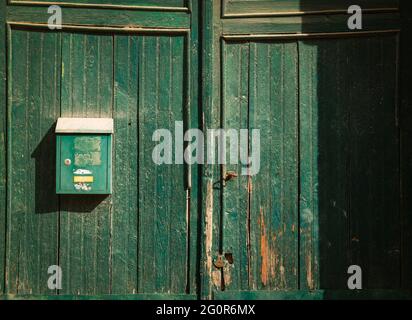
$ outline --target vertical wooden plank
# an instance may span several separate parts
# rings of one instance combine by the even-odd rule
[[[157,128],[157,108],[159,74],[157,69],[159,58],[157,44],[157,37],[142,37],[142,42],[140,51],[140,58],[141,64],[139,78],[139,152],[139,244],[138,252],[139,256],[138,275],[139,287],[139,292],[150,293],[155,291],[156,280],[156,271],[154,257],[155,246],[154,231],[154,226],[156,219],[156,189],[157,167],[152,160],[152,155],[153,145],[151,137],[153,133]]]
[[[409,271],[412,270],[412,181],[410,178],[412,175],[412,95],[410,88],[412,77],[410,70],[412,70],[412,44],[410,40],[412,33],[412,2],[406,0],[402,0],[401,3],[402,28],[400,49],[400,81],[401,101],[399,118],[401,129],[401,178],[402,232],[402,277],[401,281],[403,289],[411,288],[412,284],[412,273]]]
[[[138,138],[137,132],[138,124],[138,103],[137,99],[138,93],[138,72],[139,66],[138,53],[138,38],[134,36],[126,36],[116,35],[114,59],[115,67],[115,93],[114,117],[115,121],[114,154],[114,183],[112,223],[112,294],[132,294],[137,293],[137,263],[138,211]]]
[[[201,297],[204,299],[210,299],[213,295],[213,289],[221,289],[221,272],[213,266],[213,259],[215,259],[219,251],[219,236],[220,225],[219,223],[221,211],[220,205],[221,201],[220,191],[217,192],[221,186],[221,173],[220,166],[206,162],[202,170],[202,200],[204,203],[202,210],[201,232],[202,230],[201,245],[201,256],[200,267],[202,276],[201,287]],[[202,75],[201,79],[202,87],[202,129],[221,127],[220,110],[221,110],[220,101],[221,96],[220,91],[221,78],[220,71],[220,6],[216,3],[212,1],[201,2],[202,19],[201,23],[202,27]],[[205,147],[205,156],[210,151]]]
[[[271,160],[269,155],[271,152],[266,149],[271,147],[272,141],[270,117],[268,117],[270,103],[269,76],[269,71],[267,66],[270,65],[269,54],[269,45],[265,43],[251,43],[251,49],[253,52],[250,64],[250,77],[251,81],[250,102],[250,117],[249,130],[259,129],[261,136],[261,142],[260,171],[258,175],[250,177],[250,202],[251,250],[251,258],[252,262],[251,273],[251,279],[252,287],[258,289],[267,289],[270,287],[269,276],[271,265],[275,258],[270,251],[271,225],[270,227],[271,204],[267,199],[271,198],[270,191],[272,188],[273,177],[271,175]],[[254,146],[249,140],[249,153]],[[250,131],[249,137],[253,136]]]
[[[7,152],[6,140],[7,116],[7,105],[6,82],[6,41],[8,41],[7,36],[5,20],[6,12],[6,4],[4,0],[0,4],[0,107],[0,166],[0,295],[4,293],[5,289],[5,269],[6,257],[5,253],[6,239],[6,198],[7,176],[6,166]]]
[[[400,225],[399,206],[399,175],[398,170],[399,162],[398,137],[396,125],[396,111],[397,107],[396,94],[396,43],[392,35],[390,41],[385,41],[386,37],[360,40],[353,38],[353,53],[357,66],[352,69],[352,75],[354,79],[351,89],[353,95],[350,126],[350,143],[352,147],[350,171],[351,179],[351,195],[350,199],[351,209],[351,236],[353,259],[353,263],[361,266],[364,274],[364,287],[370,289],[399,287],[400,270],[399,257],[399,230]],[[383,49],[384,43],[388,48]]]
[[[298,83],[298,55],[297,44],[292,41],[278,45],[271,45],[269,54],[270,58],[270,104],[271,134],[272,138],[269,156],[271,160],[271,174],[273,178],[271,188],[271,210],[270,223],[271,227],[270,250],[273,254],[275,262],[272,262],[270,273],[271,289],[298,289],[298,244],[299,238],[298,201]]]
[[[146,293],[163,292],[185,293],[187,282],[187,258],[188,231],[186,211],[186,198],[184,166],[180,164],[176,165],[158,165],[153,162],[152,155],[153,149],[157,143],[152,141],[152,136],[156,129],[166,129],[174,131],[175,121],[183,121],[184,113],[184,67],[184,37],[151,37],[142,37],[139,80],[140,84],[139,95],[139,162],[139,259],[138,265],[139,291]],[[175,143],[179,143],[181,137],[177,137]]]
[[[176,223],[173,223],[171,215],[173,211],[170,199],[172,190],[170,187],[172,183],[170,174],[173,166],[169,165],[156,166],[156,185],[155,194],[156,200],[153,242],[154,240],[154,247],[153,256],[155,267],[154,271],[156,275],[155,286],[155,292],[164,293],[172,285],[171,276],[175,267],[170,270],[169,260],[174,253],[171,250],[171,242],[175,240],[171,236],[171,231],[177,227]],[[156,103],[157,111],[156,116],[157,124],[156,129],[172,129],[176,118],[171,100],[172,98],[172,75],[180,73],[178,71],[172,72],[172,40],[170,37],[161,37],[156,38],[156,51],[150,54],[157,55],[156,67],[157,85],[157,99]],[[184,265],[178,277],[186,277]],[[174,84],[178,85],[177,80]],[[168,113],[169,117],[165,117]],[[176,139],[175,143],[179,143]]]
[[[102,294],[110,292],[110,232],[111,210],[111,198],[104,196],[89,196],[80,198],[75,196],[61,196],[61,206],[60,259],[63,272],[63,289],[60,293],[69,294]],[[85,117],[111,117],[113,100],[113,37],[109,35],[63,34],[63,64],[62,87],[62,116]]]
[[[170,284],[171,292],[178,293],[186,293],[188,264],[190,260],[187,256],[187,248],[189,240],[187,214],[186,196],[187,184],[185,180],[185,165],[172,165],[169,169],[165,176],[165,180],[170,184],[166,185],[168,198],[168,205],[170,208],[170,243],[168,267],[170,274]],[[169,111],[169,126],[171,129],[175,121],[183,120],[185,122],[184,127],[187,128],[186,117],[188,111],[184,96],[187,94],[187,82],[184,65],[187,64],[184,53],[185,49],[185,40],[183,36],[170,37],[171,49],[167,67],[170,71],[170,81],[168,85],[171,93],[170,101],[165,106]]]
[[[382,38],[377,44],[379,49],[378,65],[382,66],[382,70],[373,69],[377,74],[374,79],[378,79],[377,91],[382,93],[382,97],[375,96],[377,106],[382,109],[380,113],[378,110],[377,131],[379,136],[378,141],[378,145],[381,150],[381,166],[379,174],[379,189],[378,193],[382,204],[381,218],[378,221],[379,225],[377,228],[377,237],[384,234],[389,236],[383,238],[382,249],[380,249],[378,254],[374,256],[374,263],[378,264],[383,263],[380,268],[381,276],[374,286],[378,288],[393,289],[400,289],[402,285],[401,278],[401,237],[402,223],[400,203],[400,139],[399,116],[399,57],[400,35],[391,35]],[[387,213],[392,211],[392,215]]]
[[[259,289],[258,285],[261,281],[259,266],[260,256],[259,244],[260,236],[260,228],[259,223],[261,220],[259,216],[260,211],[258,207],[258,212],[256,215],[255,208],[257,207],[252,208],[253,203],[249,203],[249,211],[248,215],[249,227],[248,234],[249,242],[249,290],[257,290]],[[257,43],[252,42],[249,46],[249,96],[248,115],[249,117],[248,130],[256,126],[255,117],[256,99],[258,98],[257,85]],[[248,189],[251,194],[250,197],[250,202],[252,201],[254,184],[253,185],[253,180],[250,176],[248,182],[249,184]],[[249,140],[251,136],[249,131]],[[249,151],[250,153],[250,146]]]
[[[54,171],[54,158],[55,142],[53,136],[54,125],[60,110],[59,96],[60,88],[60,36],[55,33],[31,32],[19,30],[12,30],[10,62],[10,76],[14,80],[10,85],[10,105],[9,116],[10,132],[9,137],[11,154],[9,159],[10,173],[9,185],[10,207],[8,219],[9,231],[7,242],[9,262],[7,269],[8,292],[18,294],[54,294],[48,288],[47,283],[48,275],[47,268],[58,263],[58,197],[53,193]]]
[[[352,80],[348,73],[352,62],[347,57],[350,51],[350,40],[331,40],[310,41],[305,45],[318,47],[318,56],[311,55],[313,59],[321,61],[325,67],[320,66],[317,71],[317,84],[312,85],[312,90],[317,90],[319,94],[318,105],[318,135],[317,139],[319,148],[318,162],[319,182],[319,244],[320,250],[319,257],[320,265],[319,274],[320,287],[326,289],[347,288],[347,277],[346,272],[349,265],[349,185],[350,181],[348,169],[350,156],[349,135],[349,111],[351,106],[349,86]]]
[[[368,60],[370,56],[370,52],[369,39],[366,40],[366,46],[356,39],[351,40],[350,56],[357,63],[351,65],[352,76],[354,80],[351,84],[350,89],[350,102],[357,101],[356,106],[350,105],[350,133],[349,138],[351,149],[351,155],[349,168],[350,182],[350,253],[351,251],[350,263],[361,267],[363,272],[363,286],[369,288],[373,276],[370,269],[369,254],[365,249],[370,245],[370,251],[376,252],[376,244],[372,243],[370,238],[373,226],[373,221],[367,221],[371,219],[371,211],[379,214],[380,207],[374,203],[377,200],[375,196],[376,192],[375,188],[370,184],[376,181],[373,181],[373,174],[377,168],[376,161],[369,162],[377,156],[375,148],[376,142],[376,138],[372,131],[375,114],[371,113],[373,106],[368,106],[370,95],[374,89],[370,83],[372,76]],[[368,150],[368,153],[361,156],[364,149]],[[369,166],[374,169],[368,170]]]
[[[298,196],[298,168],[297,91],[297,43],[266,44],[262,43],[251,43],[250,76],[250,130],[260,129],[260,136],[261,156],[259,173],[251,178],[250,229],[252,263],[250,280],[253,288],[262,289],[292,289],[298,287],[298,212],[297,208]]]
[[[305,290],[318,288],[318,216],[318,143],[317,139],[318,135],[318,89],[311,86],[317,86],[316,71],[318,67],[317,46],[307,46],[303,43],[299,42],[299,66],[300,124],[300,206],[299,204],[300,218],[299,238],[300,250],[299,256],[300,262],[300,289]]]
[[[187,101],[189,107],[190,115],[188,127],[200,129],[201,124],[200,81],[199,66],[200,48],[201,50],[200,37],[201,28],[200,21],[200,12],[201,4],[195,0],[188,1],[191,14],[191,32],[187,39],[188,62],[189,66],[186,70],[189,86],[188,90],[189,94]],[[190,165],[190,188],[189,193],[190,201],[189,214],[190,212],[189,255],[188,271],[189,273],[188,286],[187,291],[191,294],[197,294],[199,291],[199,284],[200,270],[199,266],[200,240],[200,222],[199,217],[201,213],[201,208],[202,204],[200,172],[202,165],[200,164]]]
[[[9,173],[8,178],[8,215],[7,220],[10,227],[7,236],[7,268],[6,272],[7,276],[6,283],[7,292],[16,294],[18,291],[18,281],[19,273],[17,260],[20,256],[20,242],[19,237],[25,235],[22,231],[23,221],[26,210],[26,202],[22,191],[21,182],[18,188],[14,181],[19,181],[24,180],[24,172],[13,170],[13,163],[26,160],[27,156],[24,149],[25,145],[25,119],[26,115],[27,101],[28,51],[28,45],[30,33],[26,33],[19,31],[13,31],[10,38],[9,71],[8,70],[9,77],[17,84],[9,87],[9,95],[8,122],[9,126],[8,145],[8,169]],[[16,130],[21,133],[13,139],[15,145],[14,147],[11,138]],[[25,63],[12,63],[16,59]],[[13,59],[13,47],[17,50]],[[19,206],[13,205],[14,202]]]
[[[227,182],[223,192],[223,249],[224,253],[231,253],[233,260],[232,264],[227,263],[224,270],[225,290],[248,290],[248,226],[249,197],[248,186],[248,177],[241,174],[242,166],[239,164],[230,164],[230,149],[227,149],[226,156],[227,163],[225,167],[226,172],[235,172],[238,176],[234,179]],[[248,128],[248,84],[249,44],[230,43],[224,44],[223,68],[223,119],[224,123],[223,128],[237,131]],[[247,152],[248,146],[245,146],[245,151]]]

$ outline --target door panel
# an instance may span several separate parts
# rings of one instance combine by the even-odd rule
[[[298,57],[297,44],[292,42],[278,43],[238,43],[230,43],[224,45],[224,128],[245,129],[259,129],[261,138],[260,173],[251,177],[241,176],[240,166],[232,165],[226,166],[226,171],[235,171],[238,175],[236,181],[227,182],[223,195],[223,247],[224,253],[233,253],[233,264],[228,265],[224,272],[225,286],[228,290],[287,289],[297,288],[298,280],[298,227],[298,126],[297,122],[298,108],[298,93],[297,89],[298,73],[297,65]]]
[[[151,140],[154,130],[162,128],[174,131],[174,121],[185,121],[187,112],[185,35],[160,35],[156,36],[79,33],[60,33],[12,29],[10,59],[10,135],[9,140],[10,160],[10,207],[8,223],[8,292],[18,294],[54,294],[47,287],[48,267],[56,264],[62,266],[63,284],[59,294],[87,295],[149,293],[185,294],[189,275],[189,216],[187,197],[187,170],[184,165],[156,165],[152,159],[152,152],[157,143]],[[54,124],[59,116],[68,117],[113,117],[115,121],[114,150],[114,196],[55,196],[55,147]]]
[[[364,276],[363,287],[370,289],[392,289],[400,287],[400,267],[399,158],[399,143],[397,117],[397,35],[388,36],[313,40],[286,42],[229,42],[224,44],[223,65],[223,121],[225,128],[261,129],[261,164],[259,173],[249,178],[240,175],[240,166],[227,164],[225,171],[237,172],[239,178],[227,182],[223,189],[222,234],[222,254],[232,254],[233,263],[226,263],[223,270],[222,288],[229,291],[347,289],[347,268],[353,264],[361,266]]]
[[[41,294],[50,294],[47,284],[48,275],[47,270],[49,266],[58,264],[58,233],[59,201],[55,191],[55,139],[53,133],[53,126],[60,112],[60,55],[61,51],[60,34],[13,30],[10,41],[10,54],[8,77],[10,83],[8,120],[9,125],[8,148],[8,159],[9,173],[8,178],[7,261],[6,283],[8,292],[26,294],[36,293]]]
[[[400,262],[399,159],[399,143],[397,119],[397,35],[388,36],[304,41],[300,43],[300,66],[301,118],[306,120],[301,122],[301,163],[302,199],[306,199],[308,203],[302,202],[301,210],[309,209],[314,212],[318,211],[320,244],[320,284],[322,288],[347,288],[347,266],[355,264],[362,267],[364,288],[375,289],[391,289],[400,287]],[[317,177],[313,177],[312,171],[317,172]]]

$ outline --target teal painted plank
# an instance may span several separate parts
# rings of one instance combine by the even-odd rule
[[[300,289],[311,290],[318,288],[318,275],[319,271],[317,251],[318,241],[318,161],[318,109],[317,103],[319,94],[317,90],[313,90],[311,86],[316,83],[316,71],[319,63],[315,60],[317,52],[316,46],[309,46],[299,43],[299,55],[300,65],[299,69],[300,101],[300,195],[299,203],[300,219],[299,233],[300,231],[300,268]]]
[[[306,1],[304,0],[262,0],[258,1],[240,0],[223,0],[223,8],[225,15],[234,16],[238,15],[243,16],[248,16],[259,15],[263,16],[286,13],[293,14],[304,12],[304,13],[315,12],[334,12],[338,11],[346,13],[349,6],[354,3],[350,0],[337,0],[333,1],[317,0]],[[359,0],[356,4],[360,6],[365,10],[388,9],[398,9],[399,5],[399,0]]]
[[[349,121],[350,117],[349,108],[351,104],[349,87],[352,81],[350,73],[352,62],[348,57],[351,51],[351,40],[326,40],[313,41],[311,45],[318,48],[318,55],[311,55],[317,65],[317,60],[323,62],[324,67],[319,66],[317,72],[317,81],[312,84],[312,90],[320,93],[318,101],[318,136],[319,154],[318,158],[319,184],[319,215],[320,251],[319,255],[320,263],[320,287],[325,289],[338,288],[344,288],[348,285],[346,271],[349,265],[349,221],[350,205],[349,201],[350,185],[349,175],[347,171],[350,162],[349,127]]]
[[[168,290],[172,284],[171,277],[172,270],[168,260],[172,258],[171,245],[173,240],[171,236],[171,230],[175,230],[178,226],[172,222],[172,205],[169,200],[173,191],[179,189],[172,188],[173,181],[169,180],[173,166],[167,165],[161,165],[156,167],[156,174],[155,178],[156,182],[155,197],[156,209],[154,220],[154,234],[153,236],[154,248],[152,259],[154,260],[154,271],[156,275],[155,286],[155,292],[164,292]],[[172,64],[173,55],[172,50],[172,39],[169,37],[158,37],[156,40],[156,50],[151,53],[157,56],[156,64],[157,92],[153,93],[157,95],[157,105],[156,116],[157,124],[156,128],[172,128],[177,115],[174,112],[172,100],[172,83],[180,84],[181,81],[172,82],[172,75],[180,73],[177,71],[173,73]],[[186,277],[184,266],[179,277]],[[183,243],[181,250],[186,247]],[[170,115],[166,118],[164,115]],[[142,254],[148,255],[147,252]],[[184,211],[179,213],[184,214]]]
[[[168,191],[165,193],[169,195],[168,203],[170,210],[170,222],[169,231],[170,243],[168,267],[170,285],[172,293],[185,293],[188,282],[188,264],[190,260],[188,256],[189,237],[188,220],[188,205],[186,202],[187,192],[186,167],[183,165],[173,165],[165,175],[164,179],[170,183],[167,187]],[[188,63],[185,53],[185,38],[180,36],[171,38],[170,64],[168,67],[171,74],[169,86],[170,88],[170,99],[168,103],[169,117],[169,125],[171,129],[175,121],[184,120],[186,129],[188,125],[187,120],[188,106],[184,95],[187,94],[187,81],[185,71],[188,67],[184,65]],[[159,219],[163,219],[162,215]]]
[[[322,33],[345,32],[351,32],[347,25],[348,14],[339,14],[337,15],[310,15],[302,16],[280,17],[243,18],[234,18],[222,20],[222,27],[224,35],[239,34],[251,35],[258,34],[294,33]],[[363,19],[363,31],[388,30],[399,29],[400,25],[400,17],[398,13],[380,13],[378,14],[364,14]]]
[[[272,144],[269,156],[274,158],[271,164],[271,172],[274,176],[273,186],[271,199],[272,213],[270,218],[271,228],[275,235],[270,246],[271,251],[277,253],[277,262],[274,266],[274,275],[269,272],[272,289],[296,289],[298,285],[298,243],[299,239],[298,210],[298,90],[298,63],[297,44],[291,43],[284,43],[278,46],[271,46],[269,51],[270,61],[271,104],[271,124]]]
[[[118,0],[115,2],[112,0],[92,0],[94,1],[86,0],[55,0],[54,3],[59,4],[63,6],[68,3],[71,4],[87,5],[91,6],[93,5],[97,6],[102,5],[109,5],[130,6],[153,7],[163,7],[180,8],[185,7],[185,0]],[[31,0],[11,0],[11,3],[16,4],[30,4]],[[37,0],[37,5],[43,2],[47,2],[45,5],[51,1],[48,0]]]
[[[5,287],[5,269],[6,229],[6,196],[7,180],[6,182],[7,172],[6,167],[7,153],[6,138],[7,134],[6,130],[7,118],[7,105],[6,82],[6,34],[7,36],[5,21],[6,4],[3,0],[0,5],[0,39],[2,39],[0,46],[0,105],[2,106],[0,110],[0,189],[0,256],[0,294],[4,293]]]
[[[384,150],[380,164],[378,198],[381,202],[382,208],[376,229],[376,233],[388,235],[383,238],[381,248],[373,257],[373,265],[378,267],[376,271],[382,275],[376,280],[375,288],[394,289],[400,289],[402,285],[401,274],[401,240],[398,235],[401,234],[402,224],[400,201],[401,190],[400,183],[400,161],[399,92],[399,57],[400,35],[389,37],[384,37],[379,41],[375,41],[372,51],[376,46],[380,49],[377,55],[378,65],[382,65],[380,72],[372,69],[376,73],[375,80],[378,79],[377,92],[382,92],[382,96],[375,96],[376,105],[382,108],[381,112],[377,111],[378,148]],[[391,186],[386,185],[391,180]],[[393,214],[388,214],[391,210]]]
[[[125,27],[128,26],[152,28],[189,28],[190,22],[190,15],[185,12],[167,12],[145,11],[110,9],[101,10],[88,8],[87,10],[82,10],[78,8],[70,8],[64,8],[63,24],[72,25],[107,26]],[[10,22],[26,22],[46,24],[50,16],[43,7],[9,6],[7,13],[7,20]]]
[[[101,294],[110,292],[110,240],[111,200],[102,196],[89,196],[80,198],[73,196],[63,196],[61,201],[60,256],[61,266],[63,270],[63,285],[62,294]],[[63,54],[62,61],[63,65],[62,88],[62,116],[93,117],[112,117],[113,87],[113,37],[109,35],[63,34]]]
[[[233,264],[226,262],[224,269],[225,290],[245,290],[248,288],[249,278],[248,242],[249,238],[248,230],[249,226],[248,217],[249,206],[248,177],[241,174],[242,166],[238,164],[230,164],[230,148],[226,153],[227,164],[225,167],[226,172],[235,172],[238,176],[231,181],[227,181],[226,186],[223,191],[223,249],[224,253],[232,254]],[[248,128],[248,82],[249,44],[230,44],[224,44],[224,54],[223,63],[224,67],[223,80],[223,100],[224,128],[239,130]],[[233,147],[233,141],[229,145]],[[248,151],[246,146],[245,153]],[[237,141],[234,142],[238,145]]]
[[[201,2],[194,0],[190,0],[189,5],[192,15],[192,19],[191,32],[187,39],[186,50],[188,52],[189,66],[186,70],[189,85],[188,94],[186,98],[186,102],[189,106],[189,116],[188,125],[192,128],[200,128],[201,123],[200,118],[201,113],[200,104],[200,94],[201,90],[199,82],[200,76],[199,72],[200,52],[200,31],[201,27],[199,22]],[[191,295],[199,293],[200,273],[199,267],[200,237],[199,227],[202,202],[200,174],[201,167],[200,163],[190,166],[190,189],[189,193],[190,201],[190,209],[189,260],[188,266],[189,278],[188,291]]]
[[[402,229],[402,267],[401,284],[403,289],[412,287],[412,260],[412,182],[409,178],[412,174],[412,148],[410,148],[412,141],[412,132],[411,128],[412,120],[412,112],[411,108],[412,102],[412,96],[410,88],[412,62],[410,58],[412,55],[412,46],[409,40],[412,34],[412,2],[404,0],[401,3],[402,27],[400,50],[400,83],[401,101],[399,117],[401,129],[401,191]]]
[[[261,220],[259,207],[256,214],[256,208],[251,208],[252,204],[249,204],[250,211],[248,215],[249,225],[248,235],[249,239],[249,290],[257,290],[261,288],[261,285],[258,286],[262,281],[260,266],[259,262],[261,261],[259,246],[260,248],[260,240],[261,230],[260,225]],[[249,108],[248,113],[249,118],[248,129],[256,129],[255,115],[256,101],[258,99],[257,94],[257,70],[256,72],[257,64],[257,43],[250,43],[249,52]],[[253,193],[253,189],[252,178],[249,181],[249,192]],[[249,140],[251,136],[249,131]]]
[[[351,189],[350,202],[352,262],[361,266],[364,273],[364,287],[370,289],[399,287],[400,276],[399,229],[400,225],[399,206],[399,177],[398,168],[399,162],[398,135],[396,125],[397,94],[396,89],[396,42],[392,36],[362,40],[353,40],[353,60],[357,62],[358,66],[351,74],[355,76],[351,88],[352,99],[350,128],[351,160],[350,166],[351,182]],[[390,46],[382,52],[384,42]]]
[[[324,296],[324,292],[321,290],[308,291],[306,290],[284,290],[280,291],[232,291],[216,292],[213,297],[218,300],[322,300]]]
[[[43,33],[14,30],[12,32],[9,76],[13,81],[10,86],[10,111],[9,115],[10,131],[10,177],[9,181],[10,207],[8,222],[8,242],[7,291],[16,294],[52,294],[47,285],[47,268],[58,263],[58,198],[53,191],[54,154],[55,144],[53,133],[54,124],[59,114],[60,106],[58,93],[60,89],[60,36],[55,33]]]
[[[201,289],[201,298],[211,298],[213,289],[221,288],[221,272],[213,266],[213,260],[217,255],[220,249],[219,246],[220,228],[219,223],[221,211],[220,204],[220,190],[221,172],[219,166],[205,162],[205,164],[202,168],[201,178],[202,198],[203,205],[201,219],[201,252],[200,269],[202,274]],[[202,6],[202,26],[203,30],[202,45],[204,52],[202,56],[202,112],[203,114],[201,122],[202,129],[221,127],[220,110],[220,49],[218,44],[220,40],[219,28],[220,10],[220,6],[216,3],[212,1],[205,1]],[[205,151],[205,155],[210,151],[206,146]]]
[[[196,300],[197,296],[196,295],[182,294],[131,294],[125,295],[113,294],[108,295],[56,295],[52,296],[42,295],[0,295],[0,300],[40,300],[38,301],[47,300],[53,300],[72,301],[82,300],[86,301],[93,300],[100,300],[115,301],[119,300],[126,301],[154,300]]]
[[[272,289],[297,288],[298,282],[298,212],[297,208],[298,186],[298,173],[297,100],[297,46],[293,43],[270,45],[263,43],[251,43],[250,74],[250,129],[260,129],[261,139],[261,149],[260,172],[251,178],[250,222],[251,226],[251,287],[258,289]]]
[[[184,116],[184,105],[183,101],[184,83],[183,79],[184,47],[183,37],[143,37],[141,41],[140,58],[141,62],[139,78],[139,124],[139,160],[139,231],[139,247],[138,272],[139,292],[147,293],[158,292],[170,292],[181,293],[185,292],[187,283],[187,264],[189,260],[187,256],[188,236],[185,181],[184,165],[156,165],[152,159],[152,151],[157,143],[152,141],[152,135],[155,130],[161,128],[168,129],[174,132],[174,121],[182,121]]]
[[[157,41],[156,37],[145,37],[141,39],[140,55],[141,65],[139,73],[139,124],[144,122],[145,126],[139,126],[139,217],[139,231],[141,227],[145,232],[139,232],[139,242],[138,252],[139,256],[138,273],[138,284],[139,292],[146,293],[150,293],[155,291],[155,285],[156,271],[154,261],[154,227],[156,211],[156,192],[157,166],[153,163],[151,155],[154,145],[151,141],[152,134],[157,128],[157,119],[158,75],[157,66],[158,56]]]
[[[412,292],[409,290],[315,290],[311,291],[297,290],[289,290],[285,291],[236,291],[216,292],[214,296],[218,300],[412,300]]]
[[[134,36],[115,36],[115,100],[114,113],[115,123],[114,178],[113,210],[112,215],[112,294],[124,294],[137,293],[137,258],[138,216],[138,153],[137,134],[138,126],[137,109],[138,103],[137,99],[138,93],[138,72],[139,64],[138,39]]]

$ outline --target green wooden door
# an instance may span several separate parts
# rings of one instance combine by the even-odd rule
[[[398,112],[399,29],[398,0],[358,1],[369,13],[364,16],[364,28],[360,33],[348,30],[346,10],[351,1],[137,0],[55,1],[63,7],[63,29],[52,31],[47,28],[49,1],[15,1],[0,5],[0,33],[7,36],[7,61],[0,50],[0,73],[7,77],[7,109],[0,113],[0,149],[7,151],[0,159],[0,236],[6,238],[0,245],[0,276],[0,293],[10,297],[40,296],[148,298],[320,298],[347,288],[347,269],[352,263],[362,267],[365,289],[400,289],[409,275],[410,251],[408,224],[410,217],[400,209],[401,161]],[[107,196],[55,195],[55,123],[58,117],[113,117],[115,124],[113,143],[113,195]],[[183,121],[185,128],[260,129],[260,170],[256,176],[242,176],[238,165],[154,165],[152,154],[155,144],[151,137],[156,129],[175,130],[175,121]],[[62,267],[62,289],[48,289],[48,268],[53,265]],[[238,177],[222,183],[227,172],[236,172]],[[0,82],[0,98],[6,95]]]
[[[236,171],[238,178],[228,181],[223,189],[221,242],[223,255],[230,258],[222,269],[221,290],[230,291],[278,291],[328,289],[347,289],[347,270],[350,265],[360,265],[364,273],[364,287],[371,289],[389,289],[400,288],[399,271],[400,267],[399,168],[399,146],[397,116],[397,35],[388,36],[297,41],[239,42],[225,42],[223,48],[223,123],[226,128],[239,128],[259,129],[261,134],[261,150],[260,173],[251,177],[241,176],[240,166],[226,165],[224,171]]]
[[[184,1],[175,1],[165,8],[167,1],[153,1],[156,7],[150,6],[151,1],[125,1],[124,4],[137,4],[148,7],[149,11],[118,9],[87,9],[89,21],[81,7],[63,8],[63,31],[51,31],[47,29],[47,6],[9,6],[10,20],[20,20],[24,16],[31,22],[26,25],[10,23],[8,37],[9,43],[8,164],[7,260],[6,267],[6,293],[10,295],[65,295],[70,296],[133,295],[137,297],[169,297],[194,298],[197,290],[196,257],[196,212],[191,213],[191,206],[196,207],[196,199],[190,202],[191,178],[196,179],[196,167],[192,170],[186,165],[156,165],[152,159],[152,152],[157,143],[151,139],[154,131],[161,128],[174,130],[175,121],[183,121],[185,127],[191,126],[191,116],[196,120],[195,87],[191,83],[196,77],[196,27],[191,29],[190,12]],[[54,189],[56,148],[54,128],[57,117],[114,118],[115,130],[113,145],[113,196],[56,195]],[[48,266],[57,265],[62,268],[62,288],[56,291],[48,289]],[[125,26],[130,22],[139,22],[139,27]],[[190,8],[196,12],[197,4]],[[75,22],[83,14],[83,18]]]
[[[286,1],[277,7],[266,1],[256,1],[253,6],[244,1],[223,1],[223,8],[209,5],[213,15],[210,19],[216,27],[205,34],[215,46],[204,46],[217,58],[205,62],[214,74],[205,73],[211,83],[204,86],[212,96],[204,102],[212,108],[205,111],[207,122],[212,127],[220,124],[227,129],[260,129],[260,172],[254,177],[241,176],[240,165],[223,165],[221,171],[206,167],[208,175],[204,192],[206,201],[206,229],[210,222],[214,228],[205,231],[211,245],[205,247],[206,268],[210,271],[210,279],[205,283],[216,298],[316,298],[336,296],[348,289],[348,267],[359,264],[363,273],[363,289],[368,290],[402,289],[402,239],[399,235],[402,225],[400,202],[398,91],[399,46],[396,15],[380,14],[364,16],[364,33],[349,32],[344,4],[332,3],[330,8],[320,2]],[[228,171],[237,173],[237,177],[221,184],[221,188],[210,188],[216,180],[224,180]],[[390,8],[390,2],[370,3],[370,8]],[[329,21],[328,11],[333,9],[343,12]],[[295,17],[298,10],[319,15]],[[249,152],[254,145],[249,140]],[[324,5],[325,13],[318,12]]]

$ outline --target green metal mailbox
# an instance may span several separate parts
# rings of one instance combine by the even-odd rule
[[[101,118],[59,118],[56,127],[57,142],[56,171],[56,190],[57,194],[112,194],[112,149],[113,119]]]

